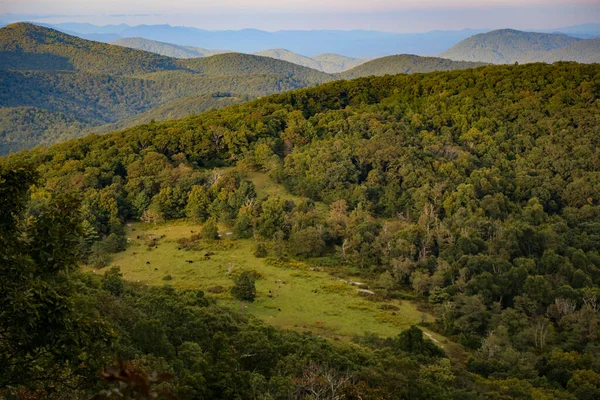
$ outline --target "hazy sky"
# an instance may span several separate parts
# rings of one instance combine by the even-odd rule
[[[387,0],[156,0],[0,0],[0,20],[26,20],[52,23],[63,22],[88,22],[96,24],[161,24],[182,25],[208,29],[229,29],[254,28],[269,30],[292,29],[367,29],[403,32],[414,32],[438,29],[487,28],[547,29],[592,22],[600,22],[600,0]]]

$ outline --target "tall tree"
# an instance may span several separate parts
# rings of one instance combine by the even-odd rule
[[[244,311],[244,302],[254,302],[256,296],[256,292],[255,281],[251,274],[247,271],[245,271],[238,276],[234,278],[234,285],[231,290],[233,297],[239,300],[241,304],[241,310]]]

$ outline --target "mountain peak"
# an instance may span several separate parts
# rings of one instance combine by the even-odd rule
[[[507,63],[543,61],[545,52],[553,51],[573,44],[581,40],[562,34],[528,32],[512,29],[501,29],[485,33],[481,33],[468,38],[460,42],[445,52],[441,53],[440,56],[454,60],[471,61],[476,61],[499,64]]]

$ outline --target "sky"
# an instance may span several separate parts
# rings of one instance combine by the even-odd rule
[[[50,23],[71,22],[86,22],[100,25],[125,23],[130,25],[149,24],[167,24],[217,30],[254,28],[272,31],[294,29],[365,29],[395,32],[422,32],[431,30],[486,29],[509,28],[538,30],[558,28],[585,23],[600,23],[600,0],[366,0],[146,0],[0,0],[0,21],[12,22],[25,20]]]

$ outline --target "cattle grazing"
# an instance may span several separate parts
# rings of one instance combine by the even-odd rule
[[[192,260],[186,260],[187,263],[191,264],[195,261]]]
[[[149,265],[151,263],[148,261],[146,261],[146,264]]]

